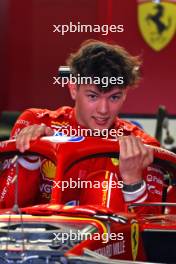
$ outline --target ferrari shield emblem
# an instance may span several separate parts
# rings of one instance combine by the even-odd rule
[[[176,30],[176,0],[163,0],[158,1],[146,0],[138,0],[138,22],[141,33],[144,39],[149,46],[156,51],[159,51],[165,47],[166,47],[169,42],[170,42],[174,35]]]
[[[139,226],[137,222],[133,222],[131,225],[131,241],[132,255],[133,261],[135,261],[138,253],[139,236]]]

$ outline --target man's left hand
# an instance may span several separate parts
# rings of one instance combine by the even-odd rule
[[[119,168],[121,176],[123,180],[124,184],[129,185],[135,184],[141,181],[142,181],[143,170],[149,165],[153,162],[153,150],[148,148],[142,143],[141,139],[132,135],[128,136],[124,136],[120,138],[119,143],[120,147]]]

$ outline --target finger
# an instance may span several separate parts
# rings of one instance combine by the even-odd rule
[[[18,147],[21,152],[23,152],[28,149],[30,148],[30,142],[32,135],[33,131],[33,127],[29,127],[25,129],[24,130],[21,134],[18,135]]]
[[[29,144],[28,146],[27,142],[25,142],[26,138],[25,140],[26,136],[24,135],[22,135],[16,144],[16,148],[21,152],[23,153],[25,150],[29,148]]]
[[[45,130],[45,134],[46,136],[50,136],[54,135],[54,133],[53,129],[49,128],[51,127],[46,127]]]
[[[154,153],[153,149],[149,148],[151,149],[148,148],[148,154],[146,158],[144,159],[143,164],[144,168],[145,168],[151,164],[153,163],[154,159]]]
[[[34,140],[42,136],[50,136],[54,135],[54,133],[53,129],[52,129],[44,124],[41,124],[39,128],[34,131],[34,136],[33,134],[32,140]]]
[[[44,135],[45,135],[46,124],[45,126],[45,124],[41,124],[41,125],[34,126],[33,129],[32,133],[31,134],[31,140],[35,140]]]
[[[123,137],[120,137],[119,141],[120,153],[120,157],[123,158],[127,155],[127,146],[125,138],[125,136],[121,136]]]
[[[153,157],[154,159],[153,153],[153,149],[149,148],[150,147],[145,146],[140,138],[137,138],[137,140],[136,145],[137,143],[141,153],[141,159],[142,159],[141,161],[143,165],[143,168],[147,167],[147,166],[153,162]]]
[[[36,130],[37,130],[39,126],[37,125],[31,125],[33,126],[29,126],[23,129],[22,130],[17,137],[16,142],[16,146],[18,150],[19,148],[20,152],[24,152],[26,150],[30,148],[30,141],[34,138],[36,137],[34,135]]]
[[[24,152],[23,147],[23,143],[26,131],[26,129],[28,130],[30,128],[26,128],[27,127],[23,128],[17,136],[16,139],[16,147],[19,151],[20,149],[20,152]]]
[[[127,136],[126,138],[125,136],[126,148],[126,158],[132,158],[132,157],[134,158],[137,151],[135,143],[133,141],[133,136]]]
[[[131,136],[131,138],[133,149],[134,155],[138,157],[140,161],[143,160],[143,155],[147,155],[147,151],[145,150],[144,145],[141,140],[140,138],[133,136]]]
[[[21,151],[19,152],[24,152],[26,150],[30,148],[30,141],[35,140],[39,138],[44,135],[53,135],[54,133],[54,132],[49,126],[48,128],[45,124],[37,125],[37,124],[25,128],[21,131],[17,137],[16,142],[16,147]]]

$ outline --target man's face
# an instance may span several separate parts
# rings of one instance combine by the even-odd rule
[[[122,90],[115,86],[112,90],[105,93],[100,92],[96,86],[97,85],[80,85],[78,89],[77,86],[70,86],[71,95],[75,102],[76,118],[79,124],[87,128],[93,129],[97,129],[101,130],[110,128],[113,123],[115,118],[119,112],[126,97],[127,89]]]

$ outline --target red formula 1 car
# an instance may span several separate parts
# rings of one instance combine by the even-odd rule
[[[36,205],[18,209],[17,191],[14,200],[14,206],[12,210],[8,209],[0,209],[0,263],[56,263],[140,263],[144,262],[165,263],[176,263],[176,252],[175,248],[176,238],[176,226],[175,203],[135,204],[130,205],[130,208],[141,206],[151,206],[161,208],[163,213],[158,213],[146,215],[141,215],[127,210],[119,213],[114,210],[100,206],[92,205],[70,206],[61,204],[61,193],[54,189],[52,194],[51,203],[49,204]],[[110,140],[91,138],[75,138],[45,137],[31,144],[30,150],[22,154],[17,151],[15,145],[15,141],[4,141],[0,143],[0,162],[2,171],[6,160],[14,162],[22,155],[34,155],[45,157],[55,163],[57,169],[55,179],[58,181],[64,179],[64,172],[83,159],[88,159],[92,157],[108,156],[117,159],[119,151],[118,143]],[[160,164],[165,172],[165,186],[175,185],[176,165],[176,155],[168,151],[154,146],[155,163]],[[16,188],[20,188],[17,174],[16,183]],[[16,168],[18,175],[18,164]],[[173,208],[170,212],[168,208]]]

